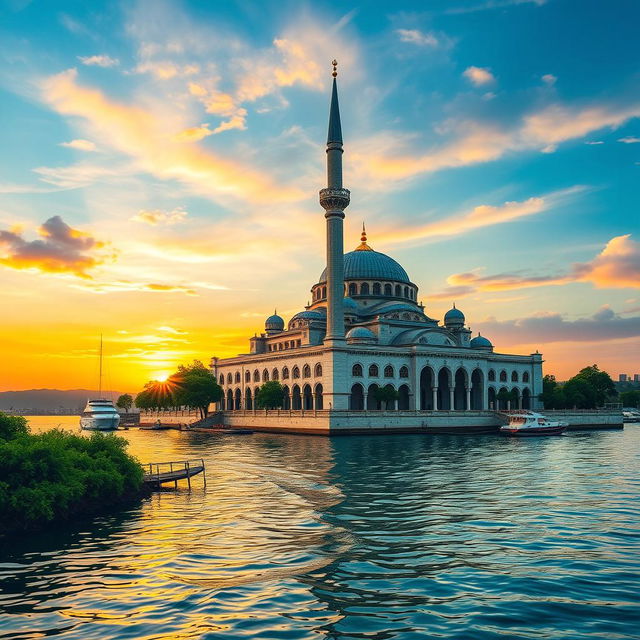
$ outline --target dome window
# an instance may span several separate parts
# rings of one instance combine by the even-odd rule
[[[374,296],[375,296],[381,295],[381,284],[377,282],[373,284],[372,292]]]
[[[349,286],[348,291],[348,295],[351,296],[357,295],[357,285],[354,283],[350,283]]]
[[[388,283],[384,285],[384,295],[387,296],[392,296],[392,286]]]
[[[396,285],[395,288],[395,296],[397,297],[401,297],[401,289],[400,285]]]

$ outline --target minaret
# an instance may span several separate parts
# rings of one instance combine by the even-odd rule
[[[344,281],[343,220],[345,216],[344,211],[350,201],[350,192],[342,185],[342,164],[343,144],[336,82],[337,70],[337,61],[333,59],[333,81],[327,144],[327,188],[320,190],[320,204],[326,210],[327,230],[326,238],[327,250],[327,326],[324,344],[328,346],[344,342],[344,315],[343,311]]]

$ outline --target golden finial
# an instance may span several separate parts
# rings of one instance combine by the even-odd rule
[[[332,75],[335,79],[337,76],[337,67],[338,63],[336,59],[334,59],[331,64],[332,64],[333,68]]]
[[[371,247],[367,244],[367,236],[366,232],[365,223],[363,222],[361,237],[361,244],[354,250],[359,251],[372,251]]]

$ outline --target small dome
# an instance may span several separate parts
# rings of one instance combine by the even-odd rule
[[[458,325],[463,326],[465,322],[465,316],[460,310],[456,308],[454,303],[454,307],[445,313],[444,320],[445,325]]]
[[[493,346],[491,342],[487,338],[482,336],[479,334],[470,341],[470,348],[492,348]]]
[[[325,314],[317,310],[304,310],[296,314],[291,318],[290,323],[296,320],[304,319],[309,321],[314,320],[325,321]]]
[[[377,342],[377,336],[370,330],[365,327],[358,326],[360,327],[354,327],[349,330],[346,335],[346,339],[350,342],[365,343],[373,343]]]
[[[284,319],[275,313],[266,319],[265,324],[265,329],[268,331],[283,331],[285,324]]]
[[[344,313],[359,314],[359,309],[358,304],[352,298],[348,297],[343,297],[343,307]]]

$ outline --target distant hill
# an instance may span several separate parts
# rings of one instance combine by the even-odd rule
[[[54,411],[58,413],[63,409],[76,413],[84,408],[88,398],[98,398],[98,392],[94,390],[80,389],[68,390],[46,389],[34,389],[32,390],[0,392],[0,411],[10,410],[23,412],[29,409],[37,411]],[[116,401],[123,392],[119,391],[103,391],[102,396]]]

